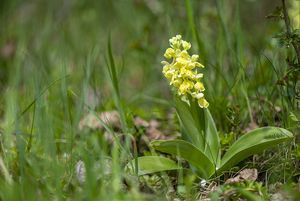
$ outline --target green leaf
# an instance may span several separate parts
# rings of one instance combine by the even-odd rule
[[[213,119],[208,109],[200,108],[197,102],[190,97],[190,106],[186,103],[181,100],[177,97],[175,97],[175,103],[177,112],[179,117],[183,132],[183,138],[189,141],[199,149],[206,154],[207,157],[218,167],[220,164],[220,142],[217,130]]]
[[[164,171],[181,169],[181,167],[172,160],[168,158],[160,156],[142,156],[144,157],[139,157],[137,158],[138,162],[138,174],[139,176],[152,173]],[[133,174],[135,171],[134,165],[135,167],[135,160],[132,160],[131,162],[126,165],[126,170]]]
[[[300,121],[298,117],[292,112],[290,112],[289,117],[289,119],[295,122],[299,122]]]
[[[222,159],[221,163],[221,167],[218,169],[218,173],[227,170],[246,158],[252,155],[260,152],[266,149],[276,145],[282,142],[291,140],[293,138],[293,134],[287,130],[282,128],[274,127],[262,127],[264,128],[259,128],[249,132],[238,139],[228,150]]]
[[[240,196],[248,200],[249,201],[264,201],[264,199],[255,194],[248,190],[245,189],[247,188],[235,187],[233,188],[242,195]]]
[[[193,114],[190,110],[190,106],[186,103],[182,101],[179,97],[175,96],[175,105],[177,113],[179,118],[183,133],[182,132],[183,138],[183,139],[189,141],[199,149],[204,152],[205,147],[205,143],[204,134],[202,133],[201,132],[197,126],[201,126],[195,121]]]
[[[190,164],[196,168],[200,176],[206,179],[210,177],[208,176],[212,174],[215,172],[215,167],[214,165],[206,155],[192,144],[188,142],[181,140],[157,140],[159,141],[155,141],[151,142],[151,146],[157,150],[166,153],[178,156],[184,159],[190,163]]]
[[[213,160],[217,167],[219,167],[221,160],[220,145],[220,141],[217,129],[216,128],[215,123],[208,109],[204,109],[205,117],[205,137],[207,141],[206,148],[205,146],[205,151],[206,155],[210,156],[211,155],[212,160]]]
[[[121,101],[120,92],[119,82],[119,78],[116,65],[115,66],[115,61],[113,56],[111,44],[111,38],[109,37],[108,39],[107,50],[108,48],[106,61],[107,67],[107,68],[111,83],[113,87],[114,99],[114,101],[120,115],[120,119],[122,128],[125,133],[127,129],[128,131],[128,125],[126,119],[125,110],[123,105]]]

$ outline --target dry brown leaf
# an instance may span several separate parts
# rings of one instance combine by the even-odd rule
[[[146,134],[149,139],[152,140],[165,139],[165,137],[161,131],[154,127],[150,127],[146,130]]]
[[[109,126],[115,127],[119,128],[121,124],[120,121],[120,117],[117,111],[107,111],[96,115],[98,115],[98,117],[97,117],[92,113],[87,114],[87,115],[80,120],[79,125],[79,130],[81,130],[85,128],[89,128],[94,130],[97,129],[103,129],[103,127],[99,119]]]
[[[145,127],[146,129],[145,134],[148,139],[151,140],[165,139],[165,137],[163,133],[159,130],[160,123],[157,120],[153,119],[152,119],[148,122],[145,120],[139,117],[135,117],[134,120],[134,125],[138,127]]]
[[[228,184],[233,183],[237,183],[241,181],[242,181],[239,176],[240,175],[236,176],[237,177],[227,179],[225,183]]]
[[[149,121],[149,126],[152,127],[156,128],[160,127],[160,122],[156,121],[158,120],[152,119]]]
[[[114,128],[119,128],[121,127],[120,116],[118,112],[116,111],[107,111],[96,115],[98,115],[98,117],[91,113],[88,114],[81,119],[78,126],[79,130],[83,130],[85,128],[93,129],[94,130],[99,129],[103,129],[103,127],[100,121],[98,120],[100,119],[106,124]],[[145,137],[149,140],[169,139],[173,139],[177,137],[175,136],[168,136],[163,133],[159,128],[161,124],[160,122],[152,118],[149,122],[145,120],[140,117],[135,117],[133,120],[134,125],[137,127],[144,127],[145,129]],[[106,138],[110,141],[111,141],[110,137]],[[111,135],[106,135],[109,136]]]
[[[227,184],[232,183],[236,183],[247,180],[254,181],[257,179],[258,175],[257,169],[245,169],[241,171],[236,177],[227,179],[225,183]]]
[[[200,185],[203,189],[200,192],[198,196],[197,196],[199,201],[202,200],[200,201],[206,200],[210,200],[210,198],[209,194],[212,192],[216,191],[218,187],[218,184],[214,181],[213,181],[209,183],[206,182],[208,181],[204,181],[205,185],[203,186],[204,185],[200,183]],[[206,184],[208,184],[207,188],[206,186],[205,188]]]
[[[14,56],[16,51],[16,43],[13,41],[9,41],[5,43],[3,47],[1,47],[0,52],[1,57],[5,59],[8,59]]]
[[[165,135],[160,129],[160,125],[162,124],[158,121],[154,119],[153,119],[149,121],[149,125],[147,129],[146,130],[146,135],[150,141],[153,140],[160,140],[173,139],[177,137],[178,136],[172,135]]]
[[[254,122],[250,122],[246,128],[245,127],[245,132],[249,132],[254,129],[258,128],[258,125]]]
[[[279,192],[272,194],[271,193],[270,200],[273,201],[291,201],[293,200],[290,194],[289,196],[286,192],[282,191],[279,191]]]
[[[135,117],[134,120],[134,125],[138,127],[149,127],[150,124],[145,120],[139,117]]]
[[[243,170],[239,173],[241,178],[243,178],[245,180],[249,180],[254,181],[256,180],[258,176],[258,172],[257,169],[253,168],[254,169],[245,169]]]

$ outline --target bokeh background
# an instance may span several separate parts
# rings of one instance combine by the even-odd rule
[[[38,0],[1,0],[0,7],[0,112],[1,146],[0,153],[5,159],[5,163],[14,178],[25,178],[23,185],[17,182],[15,189],[2,185],[8,196],[14,198],[25,189],[34,197],[35,188],[40,188],[41,194],[50,199],[53,194],[69,196],[77,186],[68,180],[73,171],[74,161],[61,163],[60,159],[74,147],[74,159],[85,153],[86,160],[92,164],[99,150],[95,148],[95,138],[79,140],[78,122],[86,112],[83,104],[88,104],[97,112],[115,109],[111,84],[107,70],[109,40],[117,69],[121,96],[128,115],[138,115],[144,118],[165,119],[171,110],[168,101],[172,100],[172,93],[167,81],[163,78],[161,61],[169,39],[177,34],[181,34],[184,39],[192,43],[192,52],[200,55],[200,61],[206,66],[203,70],[206,89],[205,95],[210,103],[210,109],[225,140],[234,140],[230,132],[240,133],[248,129],[267,125],[289,127],[294,126],[289,114],[299,111],[299,101],[295,98],[299,90],[300,83],[291,89],[281,83],[289,68],[285,57],[294,54],[292,47],[283,46],[275,36],[285,31],[284,22],[267,18],[282,2],[278,0],[204,0],[200,1],[194,0],[113,0],[54,0],[50,1]],[[299,28],[299,1],[293,0],[287,2],[293,28]],[[296,164],[290,163],[290,167],[283,178],[280,167],[273,169],[274,174],[269,179],[273,181],[282,181],[292,174]],[[272,160],[260,168],[271,167],[277,163],[279,158],[287,159],[285,148]],[[87,195],[97,194],[97,185],[92,182]],[[32,142],[32,153],[26,153],[30,139]],[[60,158],[54,165],[52,158]],[[60,191],[53,187],[62,186]],[[49,171],[49,164],[54,172]],[[93,146],[94,152],[88,149]],[[75,149],[73,142],[78,144]]]
[[[113,52],[119,66],[122,94],[129,102],[133,101],[135,106],[146,104],[149,108],[149,104],[138,97],[142,95],[160,97],[169,97],[169,88],[161,74],[161,66],[160,62],[164,51],[168,45],[168,39],[177,34],[183,35],[184,39],[192,42],[194,52],[199,53],[202,63],[206,66],[204,70],[209,100],[215,108],[226,106],[228,98],[232,99],[230,103],[234,104],[240,100],[237,96],[245,96],[239,93],[241,82],[245,80],[243,89],[250,95],[251,103],[257,104],[259,97],[268,96],[267,88],[271,91],[276,82],[276,71],[281,76],[285,72],[286,64],[280,63],[285,57],[286,49],[281,49],[274,36],[282,31],[283,24],[265,18],[282,2],[278,1],[257,1],[253,0],[233,1],[191,1],[190,6],[184,1],[167,0],[163,1],[150,0],[92,1],[78,1],[74,0],[56,1],[1,1],[1,69],[1,89],[4,94],[7,85],[16,75],[17,70],[22,82],[24,99],[34,95],[36,90],[26,85],[35,82],[39,90],[54,80],[68,74],[68,81],[73,90],[79,93],[82,81],[87,71],[87,65],[91,65],[91,78],[88,86],[97,90],[101,97],[101,106],[111,99],[105,78],[105,60],[104,56],[107,50],[107,40],[111,38]],[[275,91],[269,101],[273,102],[272,97],[277,98]],[[0,100],[4,105],[3,95]],[[1,107],[1,115],[5,111]]]

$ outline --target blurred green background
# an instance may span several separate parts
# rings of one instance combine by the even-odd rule
[[[267,1],[191,1],[190,6],[184,1],[124,0],[120,1],[69,1],[2,1],[1,8],[1,88],[5,89],[10,77],[15,77],[17,69],[27,98],[36,90],[24,86],[29,82],[37,82],[40,88],[54,80],[68,74],[70,87],[77,92],[87,71],[87,60],[92,59],[90,87],[97,89],[101,95],[101,100],[104,104],[109,94],[104,76],[105,62],[104,56],[107,49],[107,39],[111,36],[113,52],[117,60],[120,71],[120,77],[122,85],[122,95],[129,101],[136,101],[134,105],[146,103],[136,96],[143,95],[168,97],[169,88],[161,75],[161,65],[162,55],[168,44],[168,39],[176,34],[182,34],[185,39],[193,43],[193,51],[200,54],[200,59],[206,67],[204,71],[209,99],[213,106],[221,108],[227,105],[223,102],[232,96],[244,98],[243,93],[239,93],[241,83],[243,83],[243,89],[251,94],[251,103],[257,102],[260,96],[270,96],[272,102],[273,98],[277,99],[277,93],[272,91],[276,81],[276,71],[281,76],[285,73],[286,65],[279,62],[284,59],[285,53],[277,46],[276,41],[273,37],[280,29],[280,24],[265,18],[281,2]],[[232,98],[232,104],[241,99]]]
[[[116,109],[112,97],[111,83],[108,78],[107,67],[107,57],[108,43],[110,39],[113,54],[118,72],[122,100],[125,106],[127,115],[138,115],[144,118],[166,118],[171,107],[163,102],[172,98],[171,90],[161,73],[163,54],[168,45],[169,38],[180,33],[184,39],[192,43],[192,52],[199,54],[201,62],[205,65],[204,78],[206,89],[205,95],[210,103],[210,109],[221,132],[225,135],[233,131],[240,133],[250,127],[270,125],[295,128],[289,116],[299,110],[299,100],[295,99],[297,88],[289,90],[286,86],[278,84],[289,70],[285,58],[294,54],[292,48],[282,46],[274,36],[285,30],[283,22],[265,18],[282,2],[270,0],[204,0],[200,1],[158,0],[87,0],[54,0],[50,1],[38,0],[1,0],[0,7],[0,130],[1,144],[0,155],[6,167],[14,181],[13,187],[6,185],[8,179],[1,179],[1,191],[0,196],[2,200],[15,200],[29,198],[35,199],[42,195],[45,200],[65,199],[73,194],[74,199],[112,199],[116,194],[106,195],[106,187],[99,191],[96,181],[89,183],[90,187],[83,187],[85,194],[78,190],[78,184],[74,183],[73,172],[75,161],[81,157],[93,164],[101,156],[102,144],[95,145],[96,137],[92,135],[82,137],[78,129],[78,122],[85,113],[84,104],[89,104],[96,112]],[[72,161],[63,158],[65,154],[74,154]],[[292,1],[288,1],[288,8],[292,9]],[[74,191],[83,196],[76,198]],[[137,196],[134,190],[129,196]],[[275,177],[276,181],[285,179]],[[285,149],[278,156],[284,155]]]

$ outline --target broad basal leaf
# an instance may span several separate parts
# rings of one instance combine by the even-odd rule
[[[249,132],[238,139],[228,150],[222,159],[221,166],[218,170],[220,173],[225,170],[227,170],[246,158],[252,155],[260,152],[268,148],[276,145],[282,142],[290,140],[293,138],[293,134],[287,130],[282,128],[274,127],[262,127],[264,128],[259,128]]]
[[[138,173],[139,177],[141,175],[150,174],[152,173],[164,171],[181,169],[181,167],[174,161],[165,157],[159,156],[142,156],[144,157],[139,157],[137,158],[138,164]],[[127,171],[128,171],[133,174],[136,172],[135,169],[135,160],[132,160],[126,167]]]
[[[184,159],[197,169],[200,176],[206,179],[212,174],[215,172],[215,167],[214,165],[206,155],[192,144],[188,142],[181,140],[159,140],[157,141],[153,141],[151,144],[152,147],[159,151],[170,154],[178,156]]]

